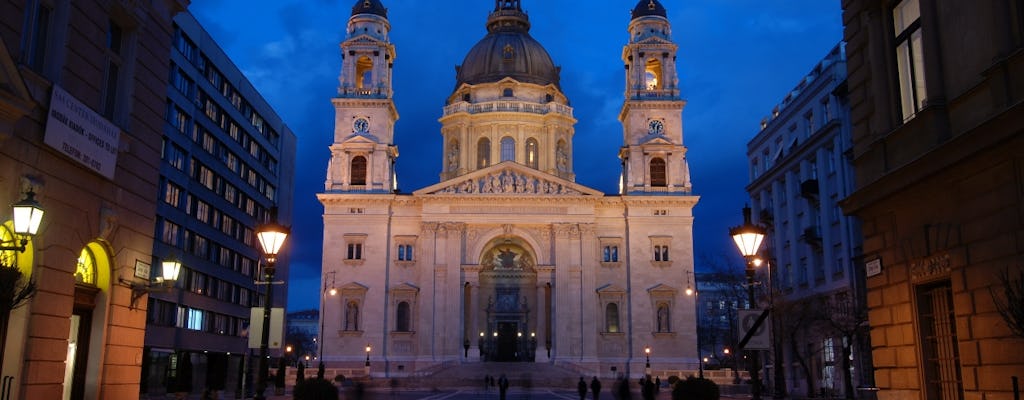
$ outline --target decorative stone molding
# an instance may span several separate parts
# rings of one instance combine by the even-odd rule
[[[951,255],[947,252],[915,261],[910,263],[910,274],[913,282],[918,282],[932,280],[936,278],[948,276],[951,270]]]

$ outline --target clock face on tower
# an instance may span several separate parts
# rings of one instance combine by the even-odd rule
[[[354,131],[360,133],[364,133],[368,132],[369,128],[369,123],[367,119],[363,118],[358,118],[353,122],[353,127]]]
[[[654,134],[662,134],[664,130],[664,123],[660,120],[655,120],[653,119],[649,121],[649,133]]]

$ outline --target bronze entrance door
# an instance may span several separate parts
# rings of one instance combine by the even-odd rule
[[[516,361],[520,361],[517,347],[518,327],[518,323],[514,322],[498,322],[497,327],[497,352],[495,361],[505,362]]]

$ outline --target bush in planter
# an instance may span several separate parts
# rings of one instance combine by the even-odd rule
[[[684,380],[680,380],[673,386],[672,397],[673,400],[720,400],[720,393],[718,385],[710,380],[691,376]]]
[[[339,395],[337,387],[329,381],[324,379],[314,379],[310,378],[296,383],[293,389],[293,400],[339,400]]]

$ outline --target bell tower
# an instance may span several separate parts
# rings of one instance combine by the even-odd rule
[[[342,63],[337,96],[331,100],[336,112],[333,143],[330,147],[331,155],[324,189],[329,192],[360,192],[389,193],[396,190],[394,163],[399,154],[394,143],[394,125],[399,116],[393,100],[392,69],[396,53],[393,45],[389,39],[390,24],[387,18],[387,10],[379,0],[357,0],[352,8],[352,14],[348,21],[346,39],[340,43]]]
[[[619,154],[623,168],[620,184],[622,194],[641,193],[688,193],[692,190],[686,158],[686,148],[683,143],[682,111],[686,103],[680,96],[679,81],[676,70],[676,55],[678,47],[671,39],[671,26],[667,18],[666,10],[658,0],[640,0],[632,12],[632,18],[628,28],[630,40],[623,50],[622,57],[625,64],[626,83],[624,103],[619,118],[623,126],[623,144]]]

